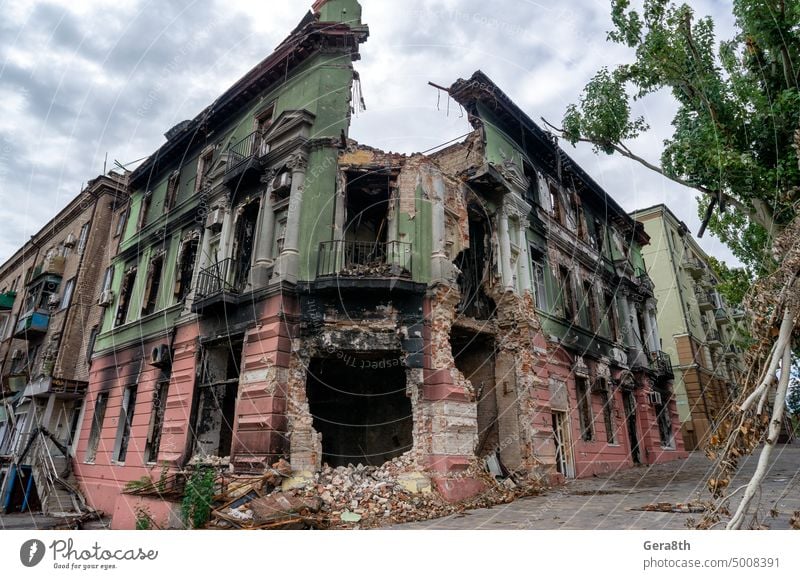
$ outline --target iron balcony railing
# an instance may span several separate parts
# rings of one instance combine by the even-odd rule
[[[411,277],[412,265],[411,243],[398,241],[386,242],[342,241],[344,240],[320,242],[316,277],[338,276],[353,277]]]
[[[706,341],[709,343],[721,343],[721,339],[720,335],[718,331],[713,329],[706,330]]]
[[[661,376],[674,376],[670,356],[666,353],[662,351],[653,351],[649,353],[650,369],[658,375]]]
[[[229,258],[215,263],[199,272],[196,290],[196,299],[201,300],[224,292],[233,293],[239,293],[239,289],[232,279],[234,272],[234,264],[232,259]]]
[[[226,165],[226,173],[230,172],[244,162],[253,157],[260,157],[266,155],[268,151],[268,146],[263,141],[261,131],[254,131],[239,141],[229,146],[227,151],[228,157],[228,161]]]

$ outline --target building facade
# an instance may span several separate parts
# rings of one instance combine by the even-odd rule
[[[68,512],[80,508],[81,497],[76,491],[70,469],[89,376],[89,360],[105,304],[102,289],[110,283],[106,270],[115,251],[112,240],[117,227],[114,217],[126,203],[124,176],[113,173],[92,180],[84,190],[35,235],[0,268],[0,294],[5,301],[0,314],[0,358],[2,362],[3,420],[0,426],[0,451],[4,474],[0,492],[4,511],[19,510],[39,504],[45,512]]]
[[[299,485],[324,465],[379,464],[401,457],[451,501],[479,493],[484,483],[470,472],[491,454],[518,477],[554,479],[581,476],[684,456],[671,384],[671,364],[659,347],[654,295],[640,254],[648,235],[482,72],[454,84],[446,92],[467,110],[473,130],[464,141],[427,155],[386,153],[348,139],[351,111],[360,105],[355,59],[368,35],[356,0],[320,0],[279,48],[193,119],[169,129],[166,142],[129,176],[130,210],[111,269],[106,311],[94,347],[87,398],[75,455],[75,471],[90,505],[112,515],[114,528],[132,528],[141,507],[161,525],[175,524],[176,502],[124,492],[130,481],[173,479],[188,467],[204,463],[237,473],[259,473],[279,458],[288,458]]]
[[[655,283],[655,294],[659,301],[659,325],[662,346],[675,363],[675,389],[682,432],[687,449],[702,448],[727,407],[737,396],[736,387],[745,368],[743,354],[738,342],[737,325],[745,316],[743,310],[728,306],[715,287],[720,281],[708,264],[707,256],[692,237],[686,226],[663,204],[633,212],[632,216],[643,224],[652,241],[643,251],[650,275]]]

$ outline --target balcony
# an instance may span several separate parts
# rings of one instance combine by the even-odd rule
[[[48,331],[50,314],[47,310],[37,310],[31,311],[20,317],[14,332],[14,338],[23,340],[39,338]]]
[[[268,146],[263,142],[261,132],[254,131],[239,141],[231,145],[226,151],[227,161],[225,168],[224,183],[234,190],[240,186],[258,183],[263,173],[263,168],[260,159],[268,153]]]
[[[667,353],[660,351],[653,351],[649,353],[649,369],[655,374],[657,378],[674,379],[674,375],[670,357]]]
[[[733,308],[731,311],[731,315],[734,321],[739,321],[745,318],[746,314],[746,312],[741,308]]]
[[[708,311],[714,308],[713,302],[709,293],[698,286],[695,286],[695,297],[700,311]]]
[[[16,291],[9,291],[0,293],[0,311],[7,311],[12,310],[16,295]]]
[[[724,325],[729,323],[730,319],[729,320],[727,309],[723,307],[715,309],[715,320],[718,325]]]
[[[737,358],[742,352],[740,348],[733,344],[730,344],[726,350],[724,354],[726,358]]]
[[[718,331],[713,329],[706,330],[706,342],[711,346],[717,347],[722,345],[721,339],[720,335]]]
[[[695,280],[699,280],[703,275],[706,269],[703,263],[699,260],[693,257],[689,256],[685,256],[682,263],[683,269],[687,271]]]
[[[35,266],[31,273],[30,277],[28,281],[28,285],[32,285],[41,277],[47,275],[57,276],[59,278],[63,276],[65,267],[65,258],[62,256],[54,256]]]
[[[393,278],[410,278],[412,261],[411,243],[395,241],[385,243],[381,242],[341,241],[331,241],[320,243],[316,277]]]
[[[192,312],[200,312],[229,305],[233,306],[238,305],[238,297],[242,289],[241,284],[234,281],[234,262],[232,257],[215,263],[199,272],[195,292],[195,297],[192,307]]]

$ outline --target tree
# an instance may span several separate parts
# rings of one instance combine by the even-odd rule
[[[752,285],[753,281],[753,277],[749,271],[743,267],[729,267],[726,263],[709,255],[708,262],[709,266],[720,279],[720,283],[716,287],[717,291],[724,297],[726,302],[729,306],[738,307],[742,305],[745,296]]]
[[[754,344],[748,351],[750,370],[727,425],[731,428],[711,453],[717,461],[717,474],[708,483],[719,505],[703,523],[709,527],[725,509],[726,487],[742,453],[749,452],[764,440],[757,468],[738,507],[727,523],[728,528],[742,528],[767,468],[782,423],[789,376],[790,367],[800,308],[800,225],[797,218],[800,178],[798,117],[800,112],[800,3],[781,0],[733,0],[736,33],[732,39],[717,44],[712,18],[696,18],[692,7],[663,0],[644,0],[642,11],[630,9],[629,0],[612,0],[610,41],[634,49],[633,61],[611,68],[602,68],[586,86],[578,104],[568,106],[561,128],[548,124],[574,145],[579,142],[591,143],[597,152],[623,155],[696,192],[702,222],[699,237],[708,226],[758,278],[744,300]],[[678,104],[673,135],[666,140],[659,164],[637,155],[628,143],[650,128],[642,117],[632,117],[631,102],[659,91],[669,91]],[[770,416],[768,400],[774,400]]]

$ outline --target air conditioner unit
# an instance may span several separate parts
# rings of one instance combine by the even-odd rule
[[[98,301],[98,305],[103,306],[108,306],[112,304],[114,298],[114,294],[112,290],[105,290],[101,292],[100,297]]]
[[[218,207],[209,212],[207,217],[206,224],[206,228],[210,229],[214,232],[221,230],[224,218],[224,210]]]
[[[275,177],[272,183],[272,187],[273,191],[279,191],[284,190],[290,188],[292,182],[292,178],[290,172],[283,172]]]
[[[150,364],[155,367],[162,368],[167,367],[171,364],[170,347],[166,344],[161,344],[154,347],[151,353]]]
[[[655,391],[651,391],[647,393],[647,400],[649,404],[656,405],[662,405],[662,398],[661,393]]]
[[[76,240],[75,236],[71,233],[67,235],[67,236],[63,243],[64,247],[70,247],[70,248],[75,246]]]

